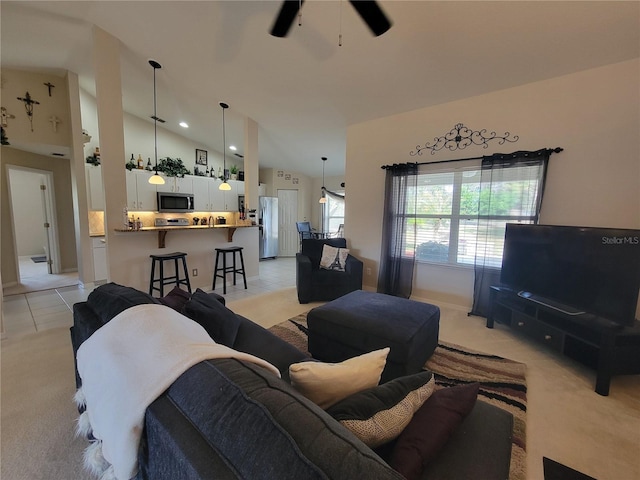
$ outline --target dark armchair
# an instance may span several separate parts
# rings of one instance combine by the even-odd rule
[[[302,239],[302,251],[296,255],[296,283],[299,302],[304,304],[313,301],[327,301],[335,299],[348,293],[362,288],[363,268],[363,262],[349,254],[345,263],[345,271],[328,270],[320,268],[320,263],[324,244],[339,248],[346,248],[346,238],[333,238],[331,239]]]

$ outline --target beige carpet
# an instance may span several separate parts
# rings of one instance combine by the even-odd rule
[[[73,437],[77,411],[71,400],[75,390],[73,358],[68,328],[62,327],[13,339],[2,340],[1,352],[1,455],[0,478],[4,480],[82,480],[92,478],[81,469],[82,452],[86,445],[86,441]]]

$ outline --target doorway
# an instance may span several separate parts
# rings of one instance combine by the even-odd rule
[[[57,275],[60,271],[60,258],[55,210],[55,197],[53,189],[53,173],[49,171],[11,165],[7,165],[8,192],[14,236],[16,269],[20,284],[26,284],[33,282],[43,283],[47,281],[51,275]]]
[[[294,257],[298,251],[299,243],[299,237],[296,227],[296,223],[298,216],[298,190],[284,190],[278,189],[278,218],[279,228],[278,232],[279,246],[279,256],[286,257]]]

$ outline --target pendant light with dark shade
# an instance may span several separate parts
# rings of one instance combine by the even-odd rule
[[[328,159],[325,157],[321,157],[321,158],[323,162],[323,173],[322,180],[321,197],[319,200],[319,204],[323,204],[327,202],[327,200],[325,192],[325,183],[324,185],[325,179],[325,163]]]
[[[153,80],[154,92],[153,96],[154,100],[154,113],[153,117],[154,121],[154,131],[155,165],[155,171],[154,175],[149,178],[149,184],[161,185],[165,183],[165,180],[158,174],[157,165],[158,167],[157,142],[157,122],[158,118],[157,116],[156,97],[156,69],[162,68],[160,64],[154,60],[149,60],[149,64],[153,67]]]
[[[220,184],[219,189],[227,191],[231,189],[231,185],[227,184],[226,171],[226,142],[225,119],[225,109],[229,108],[228,104],[222,102],[219,104],[222,109],[223,136],[223,183]]]

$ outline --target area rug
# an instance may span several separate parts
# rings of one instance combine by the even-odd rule
[[[512,360],[471,350],[465,347],[440,341],[435,352],[425,365],[424,369],[434,372],[437,388],[444,388],[456,385],[475,382],[480,383],[479,398],[511,413],[514,418],[514,426],[510,473],[510,480],[526,480],[526,395],[527,391],[525,374],[526,365]],[[268,330],[310,356],[308,345],[306,312],[272,327]]]

